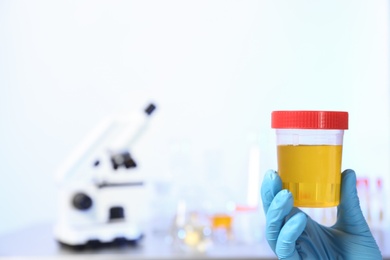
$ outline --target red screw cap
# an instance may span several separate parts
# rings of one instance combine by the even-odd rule
[[[338,111],[272,111],[272,122],[271,124],[272,128],[289,129],[336,129],[343,130],[348,129],[348,112]]]

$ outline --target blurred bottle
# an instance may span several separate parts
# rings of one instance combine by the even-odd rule
[[[384,247],[384,205],[385,200],[383,190],[383,183],[382,178],[378,177],[372,184],[372,191],[370,195],[371,200],[370,205],[371,212],[370,213],[371,221],[369,224],[372,232],[375,237],[380,248]]]
[[[359,177],[361,178],[357,178],[357,190],[360,203],[360,206],[363,214],[368,224],[370,225],[372,224],[371,217],[371,208],[369,180],[370,179],[363,177]]]
[[[183,253],[204,253],[211,247],[211,233],[210,222],[203,205],[205,200],[204,193],[204,189],[201,184],[200,178],[196,171],[196,165],[194,162],[195,155],[193,149],[191,140],[185,139],[180,139],[172,141],[170,155],[171,165],[170,169],[172,174],[172,197],[175,198],[175,210],[171,217],[171,222],[169,236],[171,241],[172,249]]]
[[[233,214],[235,207],[235,203],[230,196],[229,190],[225,187],[217,187],[211,188],[211,192],[209,196],[210,203],[207,211],[211,222],[211,227],[213,243],[217,245],[224,244],[228,243],[233,241],[233,224],[234,218]]]
[[[234,242],[237,244],[253,245],[261,242],[264,237],[263,235],[264,225],[265,225],[264,214],[262,208],[250,206],[242,205],[237,205],[234,214],[233,232],[234,236]]]
[[[151,202],[151,230],[153,235],[165,238],[169,243],[170,228],[172,217],[175,213],[175,201],[172,194],[172,181],[168,180],[158,180],[153,183],[153,196]]]
[[[178,201],[176,211],[171,228],[172,247],[175,251],[179,251],[183,253],[198,254],[198,253],[203,254],[212,246],[212,239],[211,222],[202,204],[202,196],[194,196],[194,190],[183,191],[182,198]],[[198,189],[197,194],[200,194],[201,189]]]
[[[383,224],[384,216],[384,210],[383,206],[384,202],[383,185],[382,179],[381,178],[377,178],[373,184],[375,186],[372,190],[371,197],[372,201],[371,202],[371,216],[372,224],[371,226],[375,228],[381,228]]]
[[[205,175],[203,184],[204,189],[203,192],[207,198],[206,211],[211,224],[212,240],[214,246],[225,245],[233,240],[233,236],[232,227],[234,219],[233,218],[233,214],[235,206],[235,197],[230,185],[228,184],[233,173],[230,168],[224,168],[224,152],[218,147],[207,150],[204,154]]]
[[[247,139],[248,145],[247,172],[247,185],[246,204],[250,207],[256,207],[259,203],[259,195],[261,179],[260,178],[261,173],[260,168],[260,160],[261,158],[259,140],[260,139],[259,135],[255,132],[247,135]]]
[[[372,189],[371,198],[371,203],[370,201],[371,206],[371,210],[370,214],[371,220],[371,227],[375,228],[381,228],[383,224],[384,215],[383,206],[384,200],[383,195],[384,197],[383,190],[383,183],[381,178],[377,178],[375,182],[372,184],[376,186]]]

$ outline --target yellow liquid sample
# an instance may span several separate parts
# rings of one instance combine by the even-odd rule
[[[341,165],[342,151],[342,145],[280,145],[277,147],[278,163],[278,172],[282,180],[283,185],[283,189],[288,189],[292,194],[294,198],[294,206],[299,207],[329,207],[338,206],[340,199]]]
[[[222,228],[228,230],[230,230],[232,227],[232,216],[225,214],[217,214],[212,217],[212,228],[215,229]]]

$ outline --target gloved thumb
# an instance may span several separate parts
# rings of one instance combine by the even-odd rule
[[[334,227],[345,232],[352,234],[358,234],[362,235],[366,232],[370,233],[369,227],[363,215],[361,210],[358,196],[356,186],[356,173],[352,170],[348,169],[342,173],[341,182],[341,194],[340,203],[338,207],[337,214],[337,221]]]

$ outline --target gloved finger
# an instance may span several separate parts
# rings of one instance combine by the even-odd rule
[[[335,226],[344,231],[352,234],[356,234],[365,232],[369,232],[369,228],[364,217],[360,208],[359,199],[357,194],[356,183],[356,173],[352,170],[348,169],[342,173],[341,186],[341,197],[339,207],[338,205],[337,220]]]
[[[307,216],[302,212],[298,212],[289,219],[282,228],[279,235],[277,242],[275,251],[279,259],[292,259],[290,260],[301,259],[296,249],[296,242],[299,237],[305,229],[307,222]]]
[[[265,174],[262,184],[261,189],[261,195],[263,207],[265,214],[267,214],[268,209],[271,204],[272,201],[277,193],[282,190],[282,182],[279,176],[276,172],[272,170],[268,170]]]
[[[287,190],[282,190],[276,195],[271,204],[266,215],[266,238],[272,250],[275,251],[277,240],[281,229],[284,223],[286,217],[290,212],[293,208],[293,198],[291,193]]]

